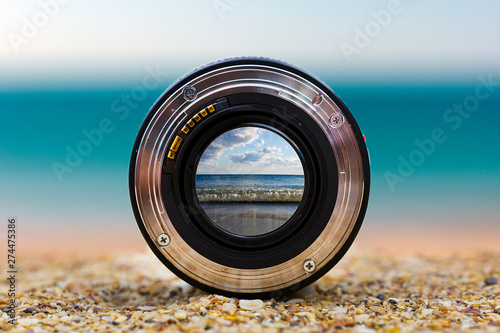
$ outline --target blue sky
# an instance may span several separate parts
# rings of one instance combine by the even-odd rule
[[[323,77],[334,75],[343,81],[354,82],[367,79],[396,78],[402,80],[435,78],[437,72],[444,78],[468,80],[478,72],[499,71],[500,44],[496,43],[500,26],[497,15],[500,11],[500,2],[493,0],[474,2],[464,0],[428,1],[320,1],[315,2],[293,1],[200,0],[194,1],[122,1],[118,4],[111,1],[48,0],[21,2],[13,0],[4,0],[0,5],[0,82],[19,86],[87,82],[97,83],[133,81],[141,77],[145,66],[157,64],[174,76],[178,76],[199,65],[222,58],[246,55],[266,56],[289,62],[305,68]],[[360,51],[347,58],[341,47],[347,43]],[[361,39],[359,31],[369,35]]]
[[[459,228],[466,231],[483,230],[498,226],[500,174],[500,152],[497,135],[500,122],[500,19],[500,2],[492,0],[476,2],[462,0],[428,1],[280,1],[245,0],[141,1],[49,0],[27,1],[4,0],[0,4],[0,210],[4,216],[17,215],[26,236],[52,232],[42,240],[28,240],[41,248],[95,229],[102,235],[111,235],[118,230],[135,235],[142,245],[129,204],[127,177],[130,151],[142,119],[158,96],[181,75],[208,62],[235,56],[263,56],[282,60],[303,68],[325,81],[347,104],[367,138],[372,162],[372,192],[365,230],[379,230],[401,225],[416,226],[426,230],[437,226]],[[77,150],[102,121],[109,123],[112,129],[90,147],[92,151],[62,175],[54,171],[54,163],[65,164],[71,150]],[[227,165],[231,155],[264,156],[264,148],[280,146],[263,135],[252,142],[225,151],[219,162]],[[130,105],[123,101],[152,73],[156,73],[156,86]],[[427,142],[438,128],[447,136],[426,154],[416,142]],[[402,160],[417,162],[412,172],[400,173]],[[454,105],[475,109],[461,114]],[[290,158],[282,147],[280,158]],[[124,113],[115,112],[117,105],[123,107]],[[256,146],[263,138],[265,145]]]
[[[197,173],[200,174],[286,174],[303,175],[303,170],[297,154],[291,146],[280,136],[266,129],[255,127],[241,127],[227,132],[215,139],[207,148],[203,154],[198,166]]]

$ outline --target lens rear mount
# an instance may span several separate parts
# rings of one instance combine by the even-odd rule
[[[223,61],[200,68],[172,85],[154,105],[140,129],[132,154],[130,172],[130,191],[132,204],[139,227],[152,250],[165,265],[184,280],[204,290],[234,295],[273,295],[302,287],[319,278],[338,262],[350,246],[360,227],[366,210],[369,188],[369,171],[368,156],[362,135],[353,117],[341,101],[327,86],[303,71],[280,62],[257,58],[242,58]],[[241,129],[272,132],[288,143],[303,171],[303,188],[300,201],[287,221],[263,233],[241,234],[229,231],[214,222],[197,193],[198,170],[203,160],[204,153],[226,133]],[[238,205],[226,202],[220,205],[222,211],[255,205]],[[239,221],[236,214],[230,216],[229,223],[248,223]],[[163,244],[160,240],[162,235],[168,236],[169,244]],[[305,263],[312,263],[315,269],[306,268]],[[273,209],[271,204],[264,206],[258,203],[267,210]],[[260,150],[260,158],[266,150]]]

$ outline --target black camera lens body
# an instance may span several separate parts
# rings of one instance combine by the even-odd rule
[[[155,254],[167,267],[184,280],[204,290],[231,295],[275,296],[301,288],[321,277],[340,260],[352,243],[361,225],[366,210],[370,183],[369,160],[363,137],[352,115],[338,97],[322,82],[301,70],[281,62],[259,58],[236,58],[213,63],[198,69],[177,81],[158,99],[141,126],[133,150],[130,167],[130,193],[133,209],[141,232]]]

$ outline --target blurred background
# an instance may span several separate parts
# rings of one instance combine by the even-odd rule
[[[79,257],[144,250],[146,245],[136,225],[128,197],[128,170],[131,148],[142,120],[156,99],[178,77],[199,66],[219,59],[238,56],[264,56],[288,62],[309,71],[331,86],[351,110],[366,137],[371,157],[372,187],[369,209],[355,247],[389,252],[438,254],[465,251],[500,250],[500,148],[497,138],[500,121],[500,19],[500,2],[492,0],[474,2],[462,0],[424,1],[265,1],[234,0],[142,1],[47,0],[27,1],[3,0],[0,4],[0,205],[0,238],[4,245],[8,217],[18,218],[18,249],[22,260],[44,257]]]

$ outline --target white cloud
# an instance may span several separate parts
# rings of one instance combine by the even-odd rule
[[[264,139],[260,139],[262,140],[254,144],[255,147],[257,147],[261,146],[265,144]]]
[[[298,157],[291,157],[287,158],[281,157],[281,147],[269,146],[258,151],[248,151],[242,154],[234,154],[229,157],[231,162],[239,172],[253,174],[273,174],[277,173],[286,174],[303,174],[302,166]]]
[[[230,161],[235,164],[259,162],[271,158],[267,155],[274,154],[281,154],[281,148],[273,146],[269,146],[259,151],[248,151],[243,154],[234,154],[230,156]]]
[[[243,128],[238,128],[225,133],[212,142],[209,146],[205,151],[200,162],[200,164],[210,161],[220,159],[225,150],[231,150],[236,147],[240,146],[244,146],[251,143],[259,138],[259,136],[262,132],[262,129],[255,127],[241,127]]]

